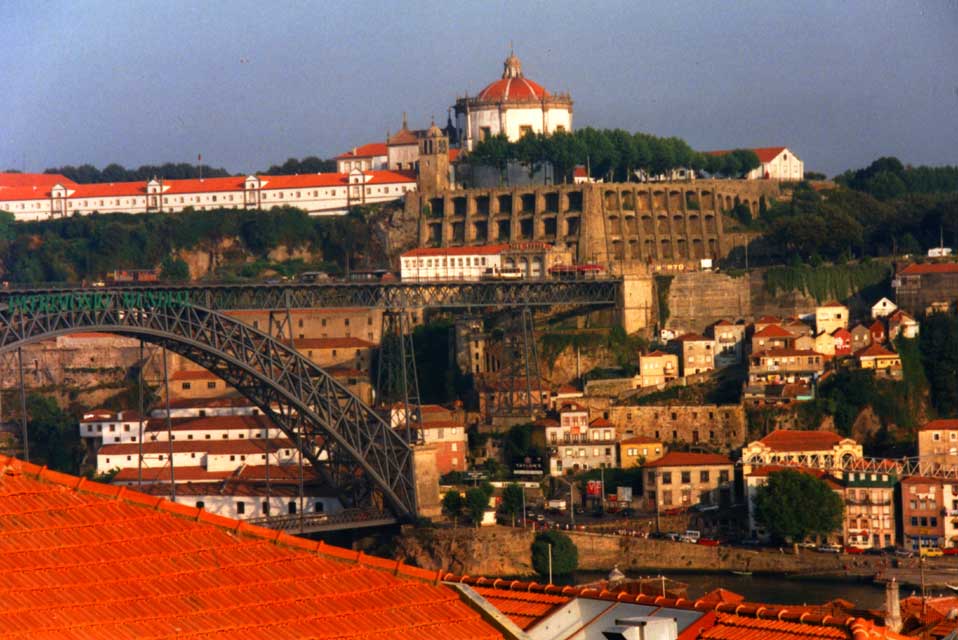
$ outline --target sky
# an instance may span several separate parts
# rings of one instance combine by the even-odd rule
[[[189,2],[4,0],[0,5],[0,169],[35,171],[74,163],[138,165],[197,161],[238,173],[264,170],[291,157],[330,157],[398,130],[405,110],[412,128],[425,128],[433,116],[441,123],[458,95],[474,95],[499,76],[511,42],[527,76],[553,91],[569,91],[574,101],[574,127],[620,128],[682,138],[697,150],[786,145],[793,150],[810,170],[834,175],[891,154],[910,164],[958,165],[958,0],[737,1],[587,2],[582,0],[457,2],[358,0]]]

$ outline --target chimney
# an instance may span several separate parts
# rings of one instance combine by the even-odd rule
[[[884,624],[886,628],[896,633],[900,631],[902,627],[902,622],[899,595],[899,588],[896,580],[894,576],[886,585],[885,612]]]

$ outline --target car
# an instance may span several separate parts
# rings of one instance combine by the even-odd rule
[[[919,553],[921,557],[940,557],[944,555],[943,550],[939,548],[933,547],[922,547]]]
[[[958,547],[950,547],[942,550],[943,554],[946,555],[958,555]]]
[[[796,543],[798,547],[803,548],[811,549],[815,549],[817,545],[813,542],[809,541],[804,541]]]
[[[762,542],[755,538],[746,538],[748,539],[741,540],[738,544],[745,546],[760,546]]]
[[[825,545],[821,545],[816,548],[817,551],[823,553],[839,553],[842,551],[842,547],[838,545],[830,544]]]
[[[893,551],[895,556],[905,558],[909,558],[914,556],[914,552],[910,550],[902,548],[897,548]]]
[[[859,547],[853,546],[845,546],[843,550],[845,554],[865,554],[865,549]]]
[[[545,517],[542,513],[538,514],[535,517],[538,522],[542,522],[545,521]]]
[[[675,532],[669,532],[664,535],[669,540],[678,542],[682,539],[683,535],[679,533]]]
[[[720,546],[720,541],[715,539],[707,538],[699,538],[696,543],[697,544],[705,546]]]

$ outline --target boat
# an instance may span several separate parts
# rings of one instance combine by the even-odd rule
[[[741,571],[733,570],[730,572],[734,575],[741,576],[751,576],[754,574],[750,571]]]

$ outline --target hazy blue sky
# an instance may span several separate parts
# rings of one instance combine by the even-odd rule
[[[807,169],[834,173],[866,164],[879,155],[896,155],[907,163],[958,164],[958,0],[819,2],[792,1],[544,2],[281,2],[5,1],[0,2],[0,113],[0,166],[35,170],[66,164],[118,162],[127,166],[196,159],[237,172],[261,170],[288,157],[331,156],[396,130],[405,109],[413,126],[427,127],[431,114],[444,121],[447,107],[464,91],[473,94],[499,76],[511,40],[528,76],[554,91],[570,91],[575,102],[574,126],[616,127],[682,137],[696,149],[788,145],[805,160]]]

